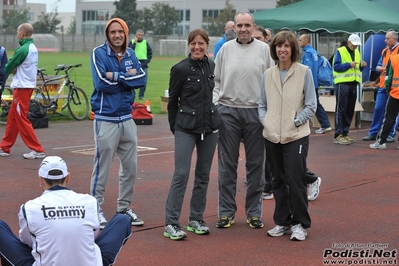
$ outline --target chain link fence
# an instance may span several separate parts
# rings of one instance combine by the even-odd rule
[[[102,44],[105,42],[105,35],[65,35],[37,34],[33,36],[36,45],[39,51],[48,52],[56,52],[60,51],[69,52],[91,52],[93,48]],[[153,51],[153,55],[172,56],[186,56],[185,54],[188,50],[181,45],[187,39],[176,35],[170,36],[146,35],[145,38],[150,45]],[[319,41],[319,53],[329,58],[336,50],[340,43],[342,38],[330,37],[321,37]],[[14,50],[19,47],[18,40],[15,34],[4,34],[0,36],[0,44],[8,50]],[[214,46],[220,37],[210,37],[210,44],[208,50],[209,55],[212,56]],[[129,40],[133,39],[135,35],[130,35]]]

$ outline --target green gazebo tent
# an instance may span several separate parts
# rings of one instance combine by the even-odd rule
[[[346,32],[350,33],[357,32],[361,33],[374,32],[393,30],[399,30],[399,16],[398,11],[381,4],[367,0],[303,0],[303,1],[277,8],[256,12],[254,14],[256,24],[275,30],[288,29],[296,31],[301,30],[307,30],[313,32],[324,30],[331,33],[336,32]]]

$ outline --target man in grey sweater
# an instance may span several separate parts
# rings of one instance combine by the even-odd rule
[[[258,118],[258,103],[260,95],[259,91],[262,75],[266,69],[274,65],[274,62],[270,55],[269,48],[266,43],[253,39],[252,34],[256,26],[253,16],[249,13],[243,12],[236,15],[234,20],[237,39],[225,43],[220,50],[216,59],[215,76],[214,102],[217,106],[222,122],[219,128],[218,156],[219,194],[219,220],[215,226],[219,228],[227,228],[234,224],[234,219],[237,208],[235,197],[236,193],[237,172],[240,144],[241,140],[245,147],[247,189],[246,194],[245,210],[248,225],[252,228],[261,228],[265,225],[261,222],[262,208],[262,194],[264,183],[263,173],[264,153],[264,140],[262,134],[263,127]]]

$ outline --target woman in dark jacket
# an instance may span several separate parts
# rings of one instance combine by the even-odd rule
[[[184,196],[190,172],[192,154],[196,146],[197,160],[195,168],[194,184],[190,204],[190,212],[187,230],[200,235],[210,233],[209,229],[203,220],[203,215],[206,204],[206,197],[210,171],[218,136],[218,130],[220,119],[216,107],[212,101],[212,91],[214,87],[213,73],[215,64],[205,54],[209,44],[208,34],[203,29],[195,29],[189,33],[188,42],[190,53],[188,57],[172,67],[170,77],[168,111],[168,117],[171,131],[175,136],[175,169],[166,204],[166,215],[164,236],[174,240],[186,238],[186,233],[181,229],[179,222]]]

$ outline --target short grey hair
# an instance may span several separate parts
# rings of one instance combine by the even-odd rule
[[[226,31],[225,36],[226,37],[226,41],[229,41],[236,38],[236,34],[234,30],[235,29],[230,29]]]
[[[255,24],[255,20],[253,14],[249,12],[240,12],[236,14],[234,18],[234,22],[236,25],[236,17],[239,15],[243,15],[248,14],[250,15],[252,19],[252,23]]]
[[[390,33],[391,33],[393,38],[397,40],[398,40],[398,32],[391,30],[387,32]]]

